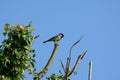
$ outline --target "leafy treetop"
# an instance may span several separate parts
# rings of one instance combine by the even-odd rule
[[[26,26],[28,27],[21,25],[15,25],[11,26],[10,24],[5,24],[3,35],[6,37],[0,45],[0,76],[1,80],[17,80],[24,79],[25,77],[23,73],[24,71],[28,69],[30,74],[34,74],[35,73],[35,69],[34,65],[35,61],[34,58],[35,56],[34,49],[32,49],[32,44],[34,40],[34,35],[33,37],[32,33],[34,30],[34,28],[30,26]]]

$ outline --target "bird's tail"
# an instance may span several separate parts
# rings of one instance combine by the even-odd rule
[[[49,39],[43,42],[44,43],[51,41],[51,39]]]
[[[48,42],[48,40],[47,40],[42,43],[44,43]]]

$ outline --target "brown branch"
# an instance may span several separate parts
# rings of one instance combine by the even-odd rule
[[[70,69],[71,55],[72,55],[72,50],[75,45],[78,44],[81,40],[83,38],[83,36],[80,37],[80,39],[78,40],[71,47],[70,49],[69,57],[67,58],[66,67],[64,72],[65,72],[65,74],[63,78],[63,80],[68,80],[68,78],[72,74],[73,71],[75,70],[72,71],[72,73]],[[75,68],[75,69],[77,69]],[[79,62],[79,61],[78,61]],[[70,73],[71,72],[71,73]]]
[[[70,61],[69,56],[67,59],[65,71],[65,76],[64,74],[63,80],[68,80],[68,75],[70,68]]]
[[[86,50],[80,55],[79,55],[75,64],[71,71],[69,72],[68,77],[74,72],[79,65],[81,61],[87,52],[87,50]]]
[[[72,50],[75,45],[80,42],[83,37],[82,35],[80,38],[80,39],[73,44],[70,49],[69,58],[71,59]]]
[[[61,60],[60,59],[61,65],[62,66],[64,73],[65,71],[65,69],[63,64]]]
[[[38,80],[42,78],[47,72],[54,59],[56,54],[58,50],[59,44],[57,43],[54,44],[54,49],[51,56],[50,57],[46,65],[41,72],[39,72],[37,77],[34,78],[34,80]]]

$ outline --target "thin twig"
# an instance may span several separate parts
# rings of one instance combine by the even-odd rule
[[[33,39],[37,39],[40,35],[37,35],[33,37],[35,38]]]
[[[82,35],[80,38],[80,39],[73,44],[70,49],[69,57],[71,60],[72,49],[76,44],[80,42],[83,37]]]
[[[32,46],[35,39],[36,39],[41,35],[36,35],[38,36],[33,36],[33,39],[31,43],[30,42],[30,46]]]
[[[63,77],[64,79],[62,80],[68,80],[68,75],[70,67],[70,58],[68,57],[67,59],[65,71],[65,76]]]
[[[40,79],[45,75],[53,61],[58,50],[59,44],[57,43],[55,43],[53,52],[52,53],[52,54],[49,59],[46,65],[41,72],[39,72],[37,77],[34,78],[34,80],[39,80]]]
[[[65,70],[64,66],[62,62],[62,60],[60,60],[61,64],[62,67],[64,72],[65,72]]]

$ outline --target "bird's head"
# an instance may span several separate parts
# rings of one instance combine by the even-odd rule
[[[60,38],[63,38],[65,36],[61,33],[58,35],[62,37]]]

